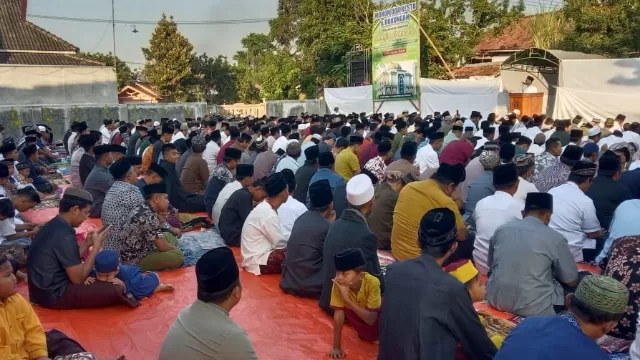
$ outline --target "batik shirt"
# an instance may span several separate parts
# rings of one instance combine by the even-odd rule
[[[217,179],[222,181],[226,184],[228,184],[234,181],[234,177],[232,172],[231,171],[225,163],[216,166],[213,170],[211,174],[210,178],[217,178]]]
[[[567,181],[571,171],[570,167],[563,163],[559,162],[557,163],[545,168],[538,174],[534,180],[534,183],[539,192],[547,192],[555,187],[563,184]]]
[[[381,156],[376,156],[375,158],[371,159],[365,164],[364,169],[368,170],[378,178],[378,182],[382,182],[385,177],[385,172],[387,167],[384,161]]]
[[[120,255],[120,263],[128,265],[138,265],[141,260],[148,255],[156,250],[155,241],[162,236],[162,225],[156,213],[149,207],[146,202],[135,207],[130,213],[127,220],[120,229],[117,229],[116,241]]]
[[[110,224],[112,227],[105,239],[103,247],[108,250],[118,250],[118,245],[116,242],[119,235],[115,230],[121,228],[122,224],[126,222],[131,211],[137,206],[144,203],[144,199],[140,190],[136,185],[121,181],[115,181],[111,187],[107,192],[102,207],[102,218],[103,224]]]
[[[559,162],[559,160],[557,157],[546,151],[541,154],[535,157],[535,177],[537,178],[541,171],[546,168]]]

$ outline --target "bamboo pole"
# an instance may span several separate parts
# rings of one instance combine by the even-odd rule
[[[454,75],[446,62],[433,42],[419,23],[418,25],[422,33],[425,37],[429,43],[430,45],[434,50],[446,69],[452,79],[455,79],[455,75]]]

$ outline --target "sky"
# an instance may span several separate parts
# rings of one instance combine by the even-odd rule
[[[277,0],[119,0],[115,0],[115,20],[151,21],[155,22],[160,19],[162,12],[174,16],[176,21],[204,21],[271,18],[277,17]],[[191,25],[179,25],[179,31],[189,39],[198,53],[206,52],[210,56],[224,55],[230,58],[241,48],[240,40],[251,32],[269,32],[268,22],[243,24]],[[68,41],[86,52],[108,52],[113,50],[112,24],[106,23],[78,22],[36,18],[28,16],[28,20]],[[74,18],[111,19],[111,0],[29,0],[27,14]],[[144,61],[141,48],[147,46],[155,25],[137,25],[138,34],[134,34],[132,25],[116,24],[116,52],[119,58],[130,63],[131,68],[139,68]]]

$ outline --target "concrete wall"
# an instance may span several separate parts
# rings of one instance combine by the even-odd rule
[[[267,116],[272,116],[283,117],[300,115],[303,111],[312,114],[324,115],[329,113],[328,109],[324,100],[281,100],[279,101],[266,101],[267,111]]]
[[[12,136],[17,139],[22,138],[21,127],[39,123],[47,124],[53,129],[54,135],[60,138],[68,128],[73,121],[86,121],[91,129],[97,129],[102,125],[104,118],[109,118],[132,122],[141,119],[150,118],[154,120],[160,120],[160,118],[175,118],[181,121],[190,118],[204,117],[207,113],[207,103],[177,103],[175,104],[133,104],[111,105],[62,105],[40,106],[0,106],[0,123],[5,127],[7,136]]]
[[[116,78],[114,67],[44,66],[0,65],[0,105],[18,106],[33,105],[48,105],[52,104],[61,105],[72,104],[76,105],[89,104],[109,105],[118,104]]]
[[[303,111],[311,114],[324,115],[329,114],[329,110],[324,100],[319,99],[317,100],[282,100],[268,101],[264,104],[260,104],[246,105],[250,107],[255,107],[266,106],[266,116],[283,117],[300,115]],[[232,105],[211,105],[207,106],[207,112],[212,114],[216,113],[219,114],[230,113],[230,109],[241,104],[236,104]]]

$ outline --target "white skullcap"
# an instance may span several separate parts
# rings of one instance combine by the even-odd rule
[[[516,115],[520,115],[520,113],[521,113],[519,109],[516,109],[512,112]]]
[[[597,127],[597,126],[590,129],[589,128],[588,135],[590,137],[595,136],[601,133],[601,131],[600,127]]]
[[[370,201],[374,196],[374,188],[371,179],[366,174],[360,174],[355,176],[349,180],[346,187],[347,199],[350,204],[356,206],[360,206]]]
[[[43,132],[47,130],[46,129],[44,126],[38,126],[38,130],[39,132]]]
[[[154,121],[153,126],[155,127],[160,126],[160,122],[158,121]]]
[[[322,136],[319,134],[314,134],[313,133],[312,138],[314,138],[318,140],[322,141]]]

